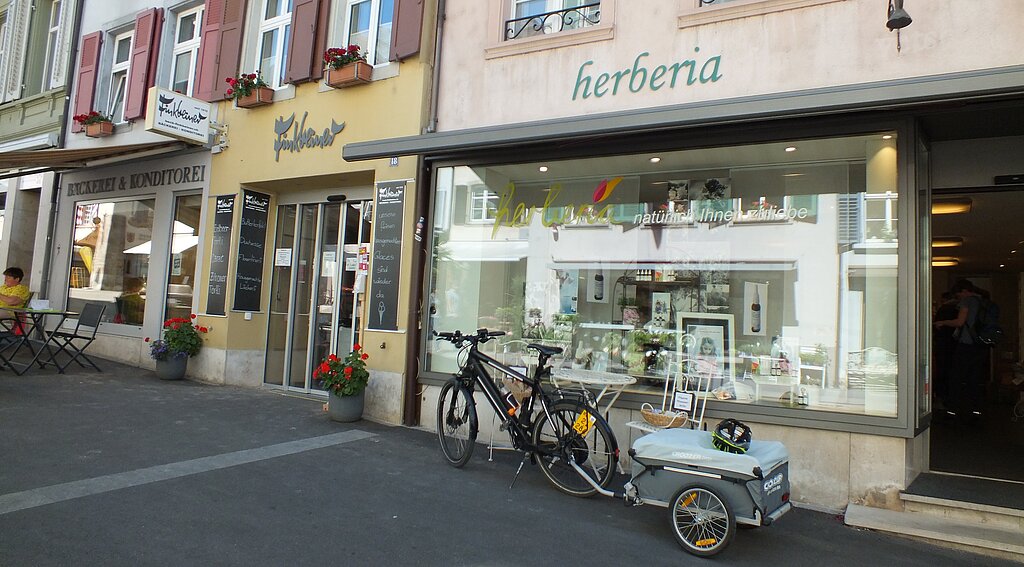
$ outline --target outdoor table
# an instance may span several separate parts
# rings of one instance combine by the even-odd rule
[[[59,349],[55,350],[53,348],[55,334],[69,317],[78,317],[77,312],[54,309],[38,309],[5,307],[1,309],[17,315],[24,315],[16,320],[8,320],[11,324],[7,330],[11,333],[8,337],[12,341],[0,348],[0,367],[7,367],[18,375],[22,375],[34,365],[44,368],[49,363],[57,367],[59,373],[64,373],[54,359]],[[13,360],[23,348],[27,348],[32,355],[32,359],[27,363]],[[59,318],[52,330],[47,330],[45,323],[47,318],[52,316]],[[20,333],[14,330],[20,328]]]
[[[600,371],[579,369],[568,369],[564,368],[553,371],[552,377],[556,384],[560,381],[568,381],[576,384],[583,388],[590,387],[601,388],[595,399],[594,405],[607,419],[609,411],[622,392],[625,387],[636,383],[636,378],[628,375]],[[600,403],[607,396],[611,397],[602,410]]]

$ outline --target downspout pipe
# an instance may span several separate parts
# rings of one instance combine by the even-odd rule
[[[414,306],[410,308],[407,329],[409,329],[409,343],[406,349],[407,355],[405,367],[406,380],[403,413],[403,424],[407,426],[416,426],[420,424],[420,386],[419,382],[420,354],[423,343],[424,319],[424,281],[427,257],[432,231],[427,231],[429,212],[432,173],[422,156],[417,156],[417,171],[416,199],[414,207],[415,228],[410,287],[410,296],[414,302]],[[445,6],[445,0],[438,0],[436,19],[435,40],[431,78],[431,96],[426,134],[436,131],[441,51]]]
[[[77,0],[72,31],[72,47],[69,53],[65,75],[65,97],[57,143],[57,148],[64,148],[66,139],[71,105],[72,86],[75,86],[74,75],[77,61],[85,0]],[[51,279],[51,273],[53,250],[53,234],[57,216],[62,173],[55,172],[51,189],[49,214],[47,219],[46,242],[43,259],[42,280],[40,288],[41,298],[48,299]]]

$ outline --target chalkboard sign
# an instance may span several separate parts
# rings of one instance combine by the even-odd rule
[[[270,196],[256,192],[244,191],[243,198],[237,252],[236,275],[233,311],[259,311],[262,288],[262,280],[264,264],[266,235],[267,231]]]
[[[375,199],[375,217],[372,242],[372,256],[370,268],[371,284],[369,298],[367,302],[369,323],[368,328],[373,330],[398,331],[399,292],[406,181],[377,183]]]
[[[216,196],[211,253],[211,261],[207,297],[207,306],[206,313],[212,315],[225,315],[226,290],[229,265],[229,254],[231,242],[235,196]]]

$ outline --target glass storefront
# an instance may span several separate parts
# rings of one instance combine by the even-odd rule
[[[527,344],[534,341],[563,347],[565,355],[555,363],[567,368],[627,374],[638,380],[627,392],[660,397],[667,380],[679,385],[698,377],[711,379],[710,397],[728,402],[891,417],[897,412],[897,249],[899,228],[896,137],[891,131],[854,136],[529,163],[441,167],[436,170],[427,332],[485,328],[505,330],[508,335],[486,347],[508,364],[528,365]],[[449,344],[426,341],[425,371],[451,373],[456,367],[456,354]]]
[[[131,325],[142,325],[146,301],[146,284],[149,274],[155,201],[151,198],[113,202],[82,204],[76,206],[71,265],[69,275],[68,310],[79,312],[89,302],[104,303],[108,305],[103,317],[104,322]]]

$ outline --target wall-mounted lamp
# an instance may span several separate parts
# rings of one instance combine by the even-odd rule
[[[932,248],[951,248],[963,246],[964,241],[963,237],[947,236],[943,237],[933,237]]]
[[[972,207],[972,200],[969,198],[952,198],[948,199],[935,199],[932,203],[932,215],[945,214],[967,213],[971,211]]]
[[[903,0],[889,0],[886,25],[890,32],[896,29],[897,33],[897,47],[898,53],[901,49],[900,34],[900,30],[908,26],[912,23],[912,19],[909,15],[903,8]]]

